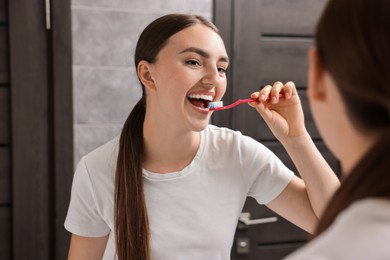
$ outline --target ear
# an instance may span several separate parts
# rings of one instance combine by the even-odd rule
[[[326,88],[324,80],[324,74],[325,72],[324,67],[320,60],[318,51],[315,47],[311,47],[309,50],[308,56],[309,60],[308,83],[307,95],[308,95],[310,99],[320,101],[320,100],[324,100],[326,97]]]
[[[142,60],[138,63],[137,68],[137,73],[140,80],[145,87],[145,88],[150,89],[154,89],[156,88],[155,83],[152,76],[152,64],[144,60]]]

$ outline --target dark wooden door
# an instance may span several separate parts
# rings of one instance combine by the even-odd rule
[[[11,253],[10,241],[11,233],[11,192],[10,143],[10,119],[9,115],[10,113],[9,107],[10,101],[10,85],[8,72],[9,64],[7,56],[8,52],[8,18],[6,10],[6,4],[5,0],[0,0],[0,259],[10,259]]]
[[[215,0],[215,23],[222,31],[228,52],[232,62],[228,77],[228,90],[224,100],[227,104],[241,98],[247,98],[253,92],[266,85],[279,80],[285,82],[292,80],[297,85],[304,109],[306,126],[317,146],[335,171],[339,173],[339,166],[337,161],[325,147],[315,126],[310,112],[305,90],[308,64],[307,59],[307,52],[313,41],[313,32],[315,24],[324,6],[326,0],[230,0]],[[280,259],[303,244],[308,239],[308,234],[266,208],[257,204],[254,199],[248,199],[243,210],[243,221],[238,224],[232,251],[232,259],[264,259],[269,260]],[[291,160],[282,146],[274,137],[271,132],[255,110],[245,105],[242,105],[233,109],[214,113],[213,124],[230,127],[254,138],[267,146],[291,169],[297,172]],[[247,222],[248,218],[256,223],[256,219],[268,219],[272,222],[261,224],[253,224]]]
[[[54,1],[41,0],[37,1],[23,0],[19,1],[0,0],[0,260],[43,259],[66,259],[69,241],[69,235],[63,227],[68,202],[73,170],[73,139],[71,57],[70,0]]]

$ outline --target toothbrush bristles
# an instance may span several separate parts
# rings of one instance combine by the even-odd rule
[[[223,101],[216,101],[214,102],[210,102],[209,104],[209,108],[211,109],[220,108],[218,107],[223,107]]]

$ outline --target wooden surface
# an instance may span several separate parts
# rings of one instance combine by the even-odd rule
[[[10,206],[11,201],[10,196],[11,188],[10,161],[10,157],[9,148],[7,147],[0,147],[0,208],[5,207],[9,208]],[[2,241],[0,239],[0,245]]]
[[[7,0],[0,0],[0,24],[5,23],[7,23],[8,20],[7,15]]]
[[[8,63],[9,65],[8,56],[8,35],[7,37],[8,28],[6,24],[0,22],[0,86],[5,86],[3,85],[9,82],[8,75]]]
[[[13,177],[12,202],[12,222],[13,256],[15,260],[24,259],[50,259],[50,243],[55,241],[51,238],[50,221],[49,187],[50,183],[49,160],[49,142],[48,107],[47,103],[48,97],[48,72],[47,34],[44,24],[44,10],[41,2],[31,1],[9,1],[9,22],[10,52],[10,82],[12,82],[11,108],[12,128],[12,173]]]
[[[9,88],[4,86],[0,88],[0,145],[9,145],[9,138],[10,140],[9,134],[10,128],[9,107]]]
[[[53,201],[54,205],[53,212],[56,217],[53,221],[53,228],[55,231],[55,246],[52,248],[55,259],[66,259],[68,253],[70,238],[70,233],[63,227],[69,204],[71,187],[73,176],[73,105],[72,101],[73,97],[72,90],[72,60],[71,31],[71,7],[70,0],[64,0],[60,1],[52,1],[52,8],[53,32],[52,37],[53,87],[53,111],[54,115],[53,128],[54,133],[53,142],[54,147],[53,164],[55,176],[54,181],[54,190],[52,195],[55,199]]]
[[[315,28],[315,24],[327,0],[293,0],[295,1],[287,0],[262,0],[260,13],[261,19],[262,35],[284,35],[292,37],[297,36],[312,36]]]
[[[11,224],[10,226],[11,220],[11,212],[10,208],[6,207],[0,207],[0,259],[5,260],[11,260],[11,239],[10,241],[11,233]]]
[[[11,254],[12,250],[11,243],[11,229],[12,225],[11,218],[12,205],[11,200],[11,186],[10,137],[10,111],[9,107],[10,103],[10,97],[9,78],[8,74],[9,70],[8,47],[8,29],[7,6],[6,0],[0,0],[0,259],[5,260],[11,260]]]
[[[217,26],[223,29],[224,34],[229,36],[224,38],[227,46],[231,46],[229,52],[231,61],[229,78],[228,96],[223,99],[226,104],[242,98],[247,98],[253,92],[268,84],[272,84],[276,81],[286,82],[292,80],[297,85],[305,116],[305,124],[320,151],[334,170],[339,173],[339,163],[326,148],[316,128],[311,114],[306,92],[308,63],[307,58],[307,51],[313,43],[313,33],[316,21],[321,12],[326,0],[315,0],[311,1],[301,0],[292,1],[286,0],[230,0],[230,8],[224,6],[223,0],[216,0],[215,21]],[[308,239],[308,234],[279,216],[278,221],[274,223],[256,225],[243,229],[238,228],[235,237],[235,243],[232,250],[232,260],[244,259],[246,260],[259,259],[276,260],[280,259],[303,244]],[[263,143],[281,159],[287,167],[296,172],[295,167],[285,150],[272,134],[268,127],[255,110],[244,104],[232,109],[214,113],[212,122],[217,125],[226,126],[239,131]],[[259,205],[254,199],[248,198],[242,211],[251,213],[251,219],[278,216],[264,206]],[[248,253],[242,254],[237,253],[237,241],[242,238],[250,240],[250,249]]]
[[[31,1],[9,1],[9,43],[10,71],[11,92],[0,91],[0,98],[10,94],[12,135],[9,140],[12,145],[11,154],[12,183],[11,206],[12,210],[11,233],[7,238],[14,243],[8,243],[13,254],[13,260],[26,259],[66,259],[70,236],[63,226],[70,197],[70,191],[73,174],[73,129],[71,37],[70,0],[51,1],[51,30],[47,31],[45,24],[45,15],[41,2]],[[6,121],[0,112],[0,123]],[[0,102],[0,106],[5,106],[6,102]]]

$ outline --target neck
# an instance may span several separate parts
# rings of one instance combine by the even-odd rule
[[[354,167],[369,151],[379,138],[380,134],[376,132],[374,133],[365,133],[363,134],[359,132],[355,131],[349,131],[349,133],[345,133],[342,138],[345,138],[345,143],[343,140],[343,145],[344,147],[343,152],[340,157],[341,165],[344,174],[347,175],[352,171]]]
[[[195,156],[198,150],[200,142],[200,133],[186,130],[180,130],[176,127],[163,126],[159,126],[150,121],[145,118],[144,127],[144,136],[145,158],[143,163],[143,167],[148,170],[157,173],[167,173],[179,171],[183,169],[188,165],[189,165]]]

